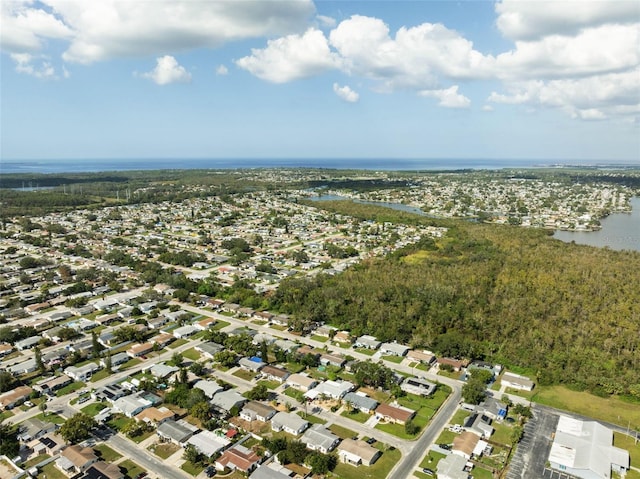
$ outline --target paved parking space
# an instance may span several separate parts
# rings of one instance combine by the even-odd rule
[[[549,476],[544,476],[546,470],[555,473],[558,471],[551,471],[546,468],[546,464],[551,446],[552,442],[552,436],[555,431],[559,417],[555,414],[540,410],[534,406],[532,410],[533,416],[525,425],[523,438],[518,445],[515,453],[510,463],[509,469],[506,475],[506,479],[529,479],[545,477],[551,479]],[[553,479],[560,479],[554,476]]]
[[[555,470],[550,469],[545,467],[542,477],[544,479],[580,479],[572,475]]]

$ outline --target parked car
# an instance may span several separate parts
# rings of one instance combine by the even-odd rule
[[[432,476],[435,474],[433,470],[427,468],[423,468],[422,471],[425,474]]]
[[[438,445],[441,449],[450,450],[451,450],[451,445],[449,444],[440,444]]]

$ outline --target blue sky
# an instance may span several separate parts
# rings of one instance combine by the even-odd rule
[[[640,162],[640,4],[636,1],[442,1],[330,1],[106,0],[4,0],[0,5],[1,57],[0,154],[3,159],[118,158],[492,158]]]

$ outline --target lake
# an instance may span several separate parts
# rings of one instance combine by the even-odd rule
[[[599,247],[608,247],[614,250],[631,250],[640,251],[640,197],[633,197],[630,202],[632,207],[632,214],[624,213],[614,213],[601,220],[602,229],[597,231],[589,232],[556,231],[553,237],[566,242],[570,242],[574,241],[575,243]]]

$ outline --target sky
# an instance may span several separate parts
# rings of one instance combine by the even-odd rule
[[[167,0],[1,0],[0,13],[0,159],[191,158],[477,158],[640,162],[640,1],[457,1]]]

